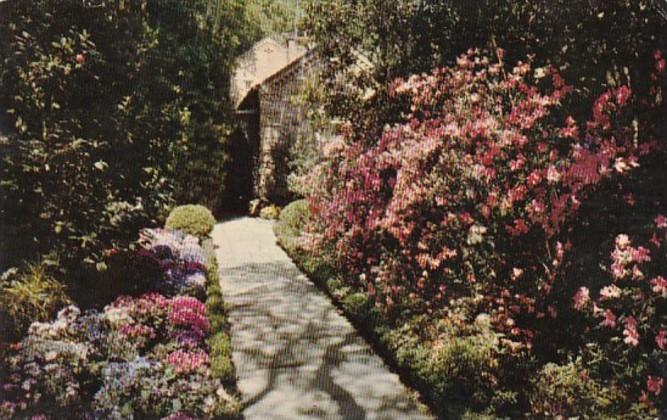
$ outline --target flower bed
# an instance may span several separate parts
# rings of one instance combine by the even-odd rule
[[[221,336],[228,338],[222,330],[211,335],[212,330],[224,327],[218,307],[210,305],[209,300],[221,301],[219,294],[207,297],[207,290],[218,290],[214,258],[202,246],[197,238],[174,231],[152,229],[141,232],[139,253],[151,259],[162,268],[163,277],[154,281],[154,291],[137,297],[121,296],[101,311],[82,311],[73,305],[61,310],[53,322],[32,324],[27,336],[19,343],[11,346],[1,390],[0,418],[62,418],[76,412],[79,418],[232,418],[238,415],[239,405],[232,391],[234,374],[228,346],[221,350]],[[224,375],[220,371],[221,357],[225,366]]]

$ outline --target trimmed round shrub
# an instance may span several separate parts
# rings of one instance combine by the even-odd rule
[[[280,244],[284,247],[291,253],[295,252],[299,247],[300,243],[299,239],[306,224],[310,217],[308,203],[306,199],[301,199],[288,204],[280,213],[278,221],[274,226],[274,231]]]
[[[279,219],[281,223],[282,223],[293,232],[293,236],[299,236],[309,218],[309,212],[308,201],[304,199],[300,199],[292,202],[285,207],[280,214]]]
[[[210,210],[203,206],[199,205],[185,205],[174,208],[170,213],[165,225],[166,228],[172,230],[179,230],[185,233],[193,235],[201,238],[209,235],[212,231],[215,223],[215,219]]]

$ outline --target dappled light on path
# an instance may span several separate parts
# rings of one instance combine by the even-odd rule
[[[269,221],[243,218],[217,225],[213,235],[221,271],[223,294],[229,307],[234,361],[236,365],[247,419],[296,418],[366,419],[429,418],[419,412],[415,403],[409,398],[407,390],[364,341],[345,318],[340,315],[325,295],[312,285],[276,244]]]

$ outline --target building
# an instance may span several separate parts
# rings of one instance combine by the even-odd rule
[[[241,172],[245,171],[245,177],[251,179],[251,185],[246,182],[244,196],[252,195],[273,202],[283,202],[289,199],[286,181],[288,169],[283,167],[287,164],[286,150],[280,150],[281,146],[287,147],[296,136],[303,135],[310,130],[304,107],[294,99],[302,90],[305,81],[313,76],[317,66],[313,48],[306,47],[297,38],[293,37],[282,43],[269,37],[259,41],[247,52],[237,59],[236,68],[231,80],[231,96],[241,128],[232,140],[236,145],[236,152],[246,157],[237,157],[237,161],[245,159],[250,168],[241,168],[240,161],[236,169]]]
[[[287,177],[290,172],[290,147],[298,139],[315,140],[315,133],[308,117],[308,104],[298,100],[309,82],[315,81],[320,67],[315,47],[306,45],[305,38],[288,37],[283,43],[268,37],[260,41],[238,59],[231,83],[231,93],[237,117],[241,127],[233,139],[237,165],[233,170],[243,185],[243,192],[236,194],[246,202],[251,198],[259,198],[268,202],[283,204],[293,198],[288,188]],[[371,71],[374,65],[359,51],[353,51],[356,63],[339,76],[343,83],[365,71]],[[370,89],[361,92],[362,96],[372,96],[374,92]],[[326,138],[329,134],[319,132],[317,138]]]

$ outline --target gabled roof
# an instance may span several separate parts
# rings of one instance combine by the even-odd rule
[[[286,67],[300,60],[309,50],[305,47],[300,45],[295,42],[281,43],[269,37],[267,37],[256,43],[250,50],[239,57],[236,61],[236,67],[232,77],[231,86],[231,95],[235,107],[239,106],[250,92],[263,83],[269,78]]]

